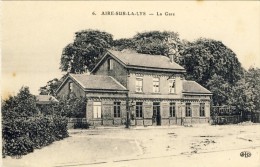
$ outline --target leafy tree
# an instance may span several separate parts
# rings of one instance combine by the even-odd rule
[[[128,38],[121,38],[123,39],[114,40],[113,43],[113,49],[116,50],[121,51],[125,49],[131,49],[135,50],[135,46],[134,42],[132,38],[126,39]]]
[[[217,106],[217,105],[219,106],[227,104],[227,102],[229,99],[230,94],[231,92],[231,88],[229,84],[225,82],[225,81],[222,76],[216,75],[216,74],[211,77],[213,78],[209,80],[206,86],[213,94],[213,105]]]
[[[55,96],[55,91],[58,89],[62,82],[62,80],[57,80],[59,79],[55,78],[51,80],[46,83],[48,84],[42,87],[40,87],[39,92],[40,90],[40,95],[50,95]]]
[[[71,96],[66,99],[59,99],[58,110],[62,116],[64,116],[72,118],[82,118],[86,117],[86,98],[82,97]]]
[[[187,43],[183,50],[181,53],[182,60],[179,60],[181,65],[186,69],[187,73],[187,78],[194,80],[206,87],[207,83],[215,74],[222,77],[225,81],[232,85],[234,85],[237,81],[241,79],[243,75],[243,69],[234,52],[223,44],[222,42],[210,39],[201,38],[195,41],[196,42]]]
[[[260,111],[260,69],[258,68],[256,68],[250,67],[245,76],[246,83],[248,84],[248,89],[252,90],[251,91],[250,97],[248,97],[253,103],[255,107],[253,111]]]
[[[137,33],[133,38],[133,39],[135,46],[135,50],[139,53],[149,54],[156,55],[162,55],[169,56],[169,54],[176,54],[181,46],[181,42],[179,38],[179,34],[174,32],[168,31],[161,32],[159,31],[148,31],[150,32]]]
[[[87,69],[90,70],[94,67],[96,62],[100,59],[101,56],[107,48],[110,48],[113,41],[113,38],[111,34],[97,30],[93,30],[90,29],[77,32],[74,34],[76,35],[73,43],[67,45],[63,50],[60,63],[60,68],[62,71],[66,71],[70,73],[82,73],[86,71]]]
[[[38,114],[38,110],[36,106],[36,98],[34,95],[30,94],[29,88],[27,87],[22,87],[17,95],[18,96],[11,97],[10,96],[8,100],[3,101],[2,112],[3,119],[8,119],[11,117],[24,117],[33,116],[37,114]]]
[[[251,89],[249,83],[246,83],[244,78],[240,80],[239,80],[232,89],[231,95],[229,99],[229,103],[233,106],[235,106],[236,110],[242,113],[243,116],[247,115],[245,114],[254,111],[255,106],[254,103],[251,98],[253,93],[252,88]]]

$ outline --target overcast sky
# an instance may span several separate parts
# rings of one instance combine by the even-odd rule
[[[181,39],[186,39],[191,41],[200,37],[210,38],[222,41],[228,47],[233,50],[236,54],[243,67],[247,69],[251,66],[260,67],[260,2],[256,1],[244,2],[240,1],[236,2],[194,2],[190,1],[186,2],[171,2],[167,1],[161,2],[128,2],[124,1],[114,2],[101,2],[93,1],[85,2],[81,1],[71,2],[65,1],[61,2],[41,1],[37,2],[31,1],[26,1],[8,2],[4,1],[2,4],[2,37],[1,41],[2,69],[2,92],[4,97],[10,94],[17,93],[22,86],[29,86],[32,93],[37,94],[40,86],[44,86],[46,82],[56,77],[60,78],[62,74],[59,68],[60,57],[63,48],[69,43],[73,42],[75,32],[84,29],[99,29],[113,34],[115,39],[131,37],[138,32],[153,30],[169,30],[179,32]],[[99,14],[104,11],[146,12],[146,16],[103,16]],[[164,16],[165,12],[175,13],[175,16]],[[163,13],[163,16],[156,16],[157,12]],[[94,11],[97,15],[91,15]],[[150,13],[156,14],[151,17]]]

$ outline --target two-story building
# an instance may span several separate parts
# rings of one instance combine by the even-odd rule
[[[198,123],[208,123],[210,118],[210,106],[211,92],[194,81],[188,81],[184,79],[185,69],[166,56],[141,54],[131,51],[121,51],[108,50],[94,68],[90,75],[82,74],[70,74],[57,91],[57,95],[61,97],[73,93],[77,96],[83,96],[87,97],[87,109],[86,118],[88,122],[93,125],[122,125],[126,123],[128,115],[131,125],[140,125],[144,126],[155,125],[178,125]]]

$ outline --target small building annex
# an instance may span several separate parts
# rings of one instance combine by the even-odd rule
[[[165,56],[141,54],[129,51],[121,51],[108,50],[94,68],[90,75],[86,74],[69,74],[56,92],[58,97],[63,98],[67,97],[71,94],[87,98],[86,115],[86,119],[89,124],[97,126],[101,125],[106,126],[125,125],[128,119],[130,125],[139,125],[143,126],[160,125],[178,125],[198,123],[208,123],[210,119],[210,110],[211,92],[194,81],[189,81],[184,79],[185,69],[173,61],[173,58],[169,58]]]

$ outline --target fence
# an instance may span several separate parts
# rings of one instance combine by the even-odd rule
[[[210,124],[217,125],[232,124],[236,124],[242,122],[242,120],[243,120],[241,115],[234,115],[230,116],[213,116],[212,119],[212,123]]]
[[[251,122],[256,123],[260,123],[260,113],[252,113],[251,116]]]
[[[89,124],[87,123],[86,118],[68,118],[68,128],[71,129],[79,129],[77,128],[81,129],[85,129],[89,128]]]

